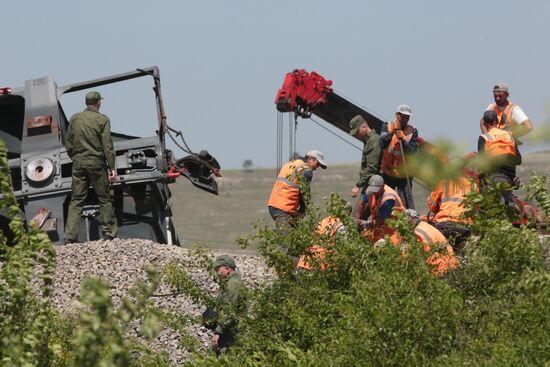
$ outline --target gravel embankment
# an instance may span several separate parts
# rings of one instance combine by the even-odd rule
[[[187,249],[174,246],[158,244],[148,240],[136,239],[117,239],[109,242],[97,241],[56,247],[57,254],[55,276],[55,288],[53,294],[53,303],[59,310],[69,313],[75,310],[81,282],[87,274],[102,279],[110,285],[110,292],[115,306],[119,305],[122,298],[137,281],[146,279],[145,267],[152,264],[159,270],[172,261],[176,260],[187,266],[192,266],[192,261]],[[270,277],[270,273],[261,258],[252,255],[236,254],[235,258],[238,266],[238,270],[246,284],[251,287],[257,286]],[[172,363],[179,365],[189,357],[189,352],[179,345],[179,333],[166,327],[150,345],[156,350],[166,350]],[[159,308],[173,310],[183,314],[198,316],[202,313],[203,308],[182,295],[153,298]],[[215,295],[218,287],[208,272],[203,269],[192,267],[189,273],[201,288]],[[204,350],[209,344],[208,330],[195,323],[188,328],[191,335],[196,335]],[[155,293],[160,294],[168,294],[173,291],[163,283]],[[137,327],[129,333],[136,335]],[[212,259],[219,254],[212,252]]]

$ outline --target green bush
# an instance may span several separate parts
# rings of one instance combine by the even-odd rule
[[[499,186],[484,195],[472,194],[466,204],[468,214],[473,220],[474,235],[466,244],[461,254],[461,267],[442,278],[435,278],[425,260],[429,256],[416,241],[409,223],[400,216],[393,224],[410,245],[406,255],[398,248],[391,245],[376,247],[360,236],[337,194],[329,198],[325,209],[312,208],[292,229],[276,230],[271,226],[259,227],[256,235],[241,242],[256,241],[260,254],[278,276],[249,293],[249,312],[240,318],[238,342],[218,360],[212,353],[197,353],[198,342],[184,332],[188,324],[199,320],[154,308],[149,300],[163,279],[178,293],[186,294],[199,304],[216,307],[216,300],[197,286],[181,264],[169,264],[162,279],[153,269],[148,269],[148,280],[135,285],[118,309],[114,308],[105,284],[95,279],[84,280],[79,299],[83,307],[76,317],[61,315],[50,306],[55,255],[54,250],[46,235],[31,228],[26,231],[9,184],[5,151],[0,144],[2,210],[14,218],[10,227],[16,238],[16,247],[7,246],[5,236],[0,236],[0,365],[6,366],[169,366],[166,353],[155,353],[138,341],[127,337],[130,322],[141,320],[141,335],[149,339],[155,337],[164,324],[183,332],[182,345],[195,352],[191,366],[456,366],[460,365],[515,366],[550,365],[550,277],[539,238],[532,228],[511,226],[509,209],[500,205]],[[288,255],[306,254],[310,245],[319,245],[331,250],[323,261],[330,265],[325,269],[314,259],[312,271],[295,272]],[[326,214],[342,217],[348,231],[333,238],[317,234],[317,224]],[[542,187],[545,180],[536,179],[528,186],[538,202],[547,203],[548,194]],[[209,269],[211,258],[200,250],[196,255],[197,264]]]

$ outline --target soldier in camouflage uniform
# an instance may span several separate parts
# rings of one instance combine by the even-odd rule
[[[78,113],[71,117],[69,124],[65,145],[68,154],[73,162],[72,175],[72,194],[65,231],[65,243],[72,243],[77,242],[83,208],[91,184],[100,205],[100,217],[101,229],[104,239],[109,240],[117,236],[118,228],[111,201],[109,182],[113,183],[116,179],[115,158],[114,148],[111,136],[109,117],[99,113],[102,98],[100,94],[96,91],[87,93],[85,98],[86,108],[83,112]]]
[[[229,315],[229,317],[220,316],[219,312],[208,308],[203,314],[203,319],[207,327],[213,330],[214,334],[211,339],[211,345],[217,356],[226,351],[230,345],[234,342],[237,330],[238,316],[243,314],[246,310],[246,287],[240,276],[236,271],[236,264],[234,259],[228,255],[220,255],[214,260],[213,267],[222,280],[220,287],[220,292],[217,298],[218,303],[222,306],[227,307],[226,311]]]

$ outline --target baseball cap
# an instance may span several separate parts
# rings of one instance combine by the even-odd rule
[[[357,115],[351,119],[349,125],[350,129],[350,133],[349,134],[353,136],[356,134],[360,126],[364,123],[367,123],[361,115]]]
[[[320,164],[321,168],[326,169],[327,167],[327,166],[324,160],[324,156],[323,153],[317,150],[310,150],[306,155],[306,157],[311,157],[316,159]]]
[[[495,110],[491,109],[486,111],[485,111],[483,115],[483,121],[487,123],[489,123],[498,120],[497,114]]]
[[[408,115],[408,116],[412,115],[412,111],[410,106],[406,104],[402,104],[398,106],[396,110],[396,113],[400,113],[404,115]]]
[[[95,91],[90,91],[92,92],[88,92],[85,97],[86,104],[91,105],[91,104],[95,104],[101,100],[103,99],[99,92]]]
[[[368,182],[368,186],[366,190],[367,195],[371,193],[378,192],[383,185],[384,187],[384,179],[379,175],[375,175],[371,176]]]
[[[215,270],[222,266],[227,266],[233,269],[234,269],[236,268],[236,264],[234,259],[230,255],[224,254],[219,256],[214,260],[212,267],[213,266],[214,271]]]
[[[505,83],[499,82],[494,85],[493,92],[501,92],[508,93],[509,89],[508,90],[508,85]]]

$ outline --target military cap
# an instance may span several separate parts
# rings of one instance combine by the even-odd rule
[[[91,91],[86,94],[85,99],[87,105],[92,105],[97,103],[101,100],[103,99],[99,92],[95,91]]]
[[[221,266],[227,266],[233,269],[234,269],[236,268],[236,264],[234,258],[229,255],[225,254],[219,256],[214,260],[213,265],[213,269],[217,270],[216,269]]]
[[[357,115],[350,120],[350,125],[349,123],[350,129],[350,135],[354,136],[357,132],[360,126],[364,123],[367,123],[361,115]]]

